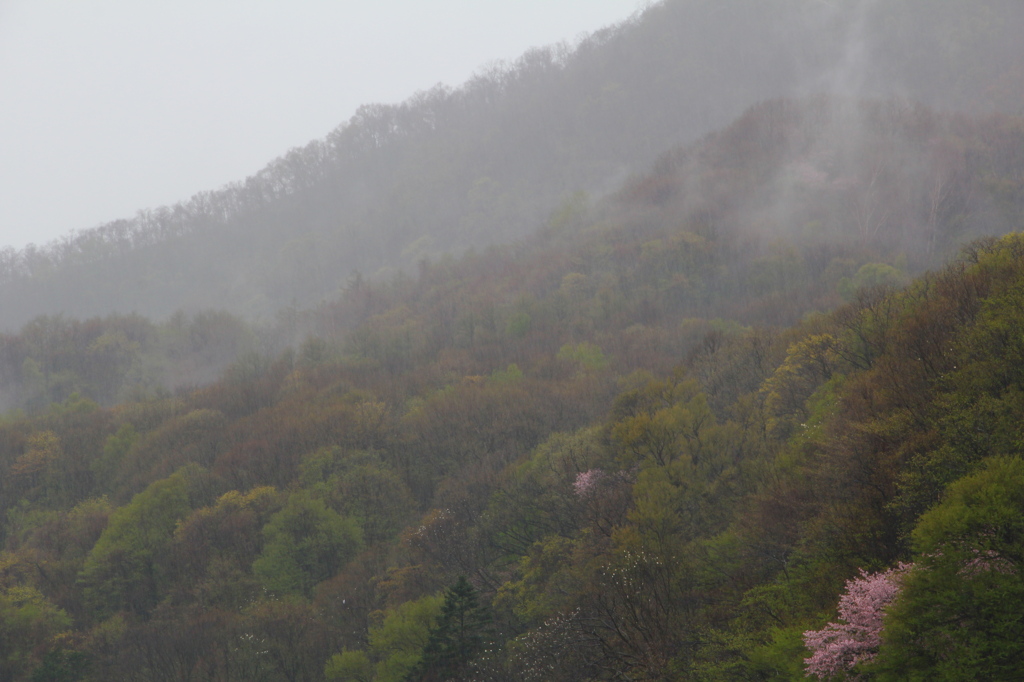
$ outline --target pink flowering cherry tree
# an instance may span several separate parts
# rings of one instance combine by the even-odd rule
[[[856,665],[873,660],[881,643],[881,633],[885,608],[897,597],[901,588],[900,578],[913,565],[901,563],[887,571],[870,574],[861,569],[860,576],[847,581],[845,594],[841,597],[838,608],[841,623],[830,622],[823,629],[806,631],[803,636],[805,644],[813,653],[805,662],[806,675],[826,679],[850,672]]]
[[[574,489],[577,496],[581,498],[585,498],[590,496],[595,493],[599,484],[606,475],[604,471],[600,469],[592,469],[578,474],[574,483]]]

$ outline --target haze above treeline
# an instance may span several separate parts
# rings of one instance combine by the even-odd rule
[[[357,269],[364,277],[384,276],[440,254],[515,240],[538,228],[559,204],[580,190],[597,199],[666,151],[727,125],[751,105],[767,98],[830,92],[852,97],[893,96],[955,111],[1020,111],[1021,74],[1014,67],[1020,47],[1013,30],[1022,10],[1016,2],[920,4],[789,0],[773,4],[678,2],[656,5],[618,26],[596,32],[574,48],[537,48],[514,62],[496,65],[459,87],[427,90],[399,105],[368,105],[325,138],[288,152],[245,181],[197,195],[190,200],[66,236],[46,246],[3,251],[0,272],[3,326],[10,331],[37,314],[63,313],[74,317],[133,312],[162,319],[176,311],[221,307],[250,319],[269,319],[287,305],[307,306],[335,296]]]
[[[0,5],[0,86],[5,102],[0,117],[0,245],[43,244],[69,231],[132,215],[140,208],[155,208],[245,177],[285,150],[325,134],[366,102],[396,102],[439,82],[457,84],[491,61],[513,59],[529,47],[570,39],[630,15],[637,0],[564,0],[558,3],[446,0],[430,3],[390,0],[368,3],[285,2],[266,0],[255,5],[229,2],[130,3],[100,0],[81,7],[56,0],[11,0]]]

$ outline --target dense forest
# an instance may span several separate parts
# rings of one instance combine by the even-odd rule
[[[0,340],[0,679],[15,682],[360,682],[682,680],[1011,680],[1024,673],[1024,133],[1023,5],[1011,1],[848,3],[675,0],[567,48],[534,51],[457,89],[438,89],[393,107],[367,107],[328,138],[287,154],[244,183],[38,248],[3,252],[1,294],[8,330]]]

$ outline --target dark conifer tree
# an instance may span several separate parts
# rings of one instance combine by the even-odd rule
[[[435,625],[431,629],[420,663],[408,679],[412,682],[441,682],[456,678],[466,665],[483,652],[491,637],[491,615],[485,605],[480,604],[477,591],[464,576],[460,576],[452,587],[447,590],[442,611]]]

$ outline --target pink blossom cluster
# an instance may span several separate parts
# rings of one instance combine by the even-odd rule
[[[583,498],[590,496],[594,493],[598,484],[606,475],[604,471],[600,469],[591,469],[587,471],[578,473],[574,485],[574,489],[577,496]]]
[[[901,588],[900,578],[913,565],[901,563],[895,567],[883,572],[869,574],[862,569],[859,576],[846,582],[846,592],[840,599],[838,609],[841,623],[829,623],[821,630],[806,631],[803,636],[805,644],[814,654],[805,661],[806,674],[825,679],[847,672],[860,663],[873,659],[881,642],[880,634],[882,629],[884,610],[897,596]]]

